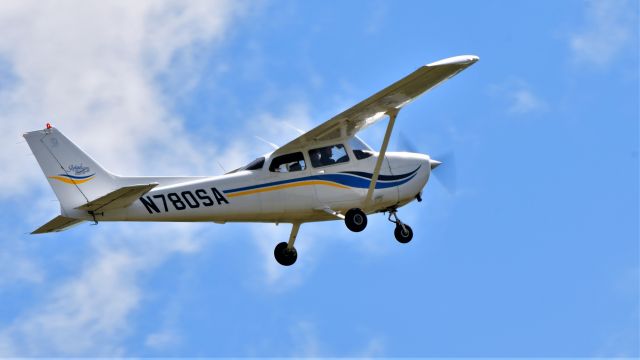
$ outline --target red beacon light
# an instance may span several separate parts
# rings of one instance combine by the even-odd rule
[[[52,127],[53,126],[49,123],[46,123],[46,129],[51,129]]]

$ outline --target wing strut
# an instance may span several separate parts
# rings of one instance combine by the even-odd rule
[[[294,248],[294,243],[296,239],[301,223],[293,223],[292,231],[291,231],[288,243],[287,244],[287,249],[291,250],[292,249]]]
[[[386,113],[389,117],[389,120],[382,144],[373,173],[370,185],[367,194],[365,201],[365,208],[369,208],[372,204],[371,203],[372,197],[383,161],[386,153],[387,148],[396,118],[400,109],[394,108],[387,111]]]

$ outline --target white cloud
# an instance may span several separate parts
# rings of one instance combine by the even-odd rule
[[[533,92],[528,83],[523,80],[515,78],[511,78],[500,84],[495,84],[489,87],[490,94],[500,98],[505,99],[507,104],[505,108],[508,113],[516,115],[520,115],[534,112],[547,110],[548,106],[546,102]]]
[[[163,309],[157,312],[154,323],[156,329],[145,336],[144,344],[147,348],[160,354],[168,350],[173,349],[183,344],[183,339],[178,322],[183,305],[179,296],[174,296],[163,305]]]
[[[511,100],[511,105],[508,109],[509,112],[518,114],[527,113],[538,110],[543,109],[546,107],[545,103],[536,96],[530,89],[526,88],[513,89],[508,95]]]
[[[257,136],[276,145],[281,146],[297,137],[299,134],[295,129],[309,130],[313,127],[307,106],[303,103],[291,103],[282,113],[262,112],[247,120],[247,122],[230,136],[235,138],[233,142],[227,145],[224,155],[219,158],[223,166],[228,170],[244,165],[248,161],[260,155],[273,151],[273,148],[267,144],[255,138]]]
[[[286,267],[282,266],[276,262],[273,252],[276,244],[288,241],[292,225],[290,224],[280,224],[276,226],[272,224],[251,224],[251,229],[252,237],[259,250],[263,271],[262,278],[256,280],[261,281],[260,286],[265,285],[264,288],[274,292],[283,292],[301,284],[304,277],[313,266],[314,246],[313,236],[309,234],[309,228],[313,225],[307,224],[302,224],[295,243],[295,247],[298,253],[298,259],[294,266]]]
[[[181,343],[181,337],[176,333],[168,329],[164,329],[160,331],[149,335],[148,335],[145,341],[145,345],[150,348],[156,350],[164,350],[168,348],[172,348]]]
[[[293,351],[292,357],[300,358],[319,357],[321,354],[320,342],[317,333],[315,324],[308,321],[299,321],[290,327],[290,334],[292,339],[292,343],[295,344]]]
[[[367,12],[368,17],[365,24],[364,29],[367,34],[373,35],[377,34],[389,24],[384,23],[388,16],[389,12],[388,3],[386,2],[377,1],[369,3],[369,8]]]
[[[586,11],[586,25],[580,32],[573,34],[570,38],[570,46],[577,61],[601,66],[609,64],[625,47],[634,45],[629,43],[633,36],[633,32],[637,32],[638,21],[637,4],[632,1],[620,0],[593,0],[588,3]],[[637,43],[635,47],[637,51]]]
[[[281,145],[298,135],[288,124],[308,131],[313,125],[305,104],[293,104],[280,113],[261,113],[238,128],[237,133],[242,136],[220,150],[215,144],[195,142],[181,119],[170,112],[166,96],[155,81],[159,77],[168,77],[175,93],[187,92],[195,81],[201,65],[197,53],[202,45],[210,46],[220,40],[243,4],[229,1],[156,2],[152,1],[118,2],[89,1],[85,2],[5,2],[0,2],[0,64],[8,64],[12,84],[0,89],[0,118],[4,119],[0,141],[8,145],[0,155],[0,164],[5,170],[0,198],[29,193],[46,184],[35,160],[20,137],[22,132],[43,127],[45,122],[52,122],[108,169],[121,174],[175,173],[185,174],[218,172],[211,158],[223,160],[225,167],[240,165],[258,152],[271,151],[264,144],[256,145],[254,134]],[[193,224],[126,224],[122,226],[110,225],[108,240],[98,233],[91,239],[92,251],[78,273],[57,284],[50,284],[51,292],[36,305],[15,316],[14,321],[0,330],[0,355],[126,355],[124,341],[133,329],[130,323],[132,315],[145,299],[140,278],[176,254],[190,254],[203,246],[193,237],[201,227]],[[313,267],[314,226],[303,226],[299,235],[300,258],[295,267],[283,268],[273,260],[273,245],[288,238],[290,224],[274,225],[258,224],[251,228],[264,258],[265,277],[260,281],[279,292],[298,284]],[[181,337],[169,322],[145,338],[146,347],[161,350],[179,344]],[[14,281],[41,282],[45,275],[30,258],[14,260],[25,270]],[[49,198],[35,201],[40,221],[49,220],[39,214],[58,206],[48,200],[55,197],[46,189]]]
[[[361,354],[356,355],[357,357],[364,358],[382,357],[384,354],[385,346],[385,342],[379,337],[372,337],[369,341],[364,349]]]
[[[304,320],[300,320],[290,325],[289,332],[291,339],[290,343],[295,344],[292,349],[292,353],[284,355],[299,358],[303,358],[327,356],[334,350],[327,346],[320,333],[317,324],[311,321]],[[383,339],[377,335],[369,338],[365,345],[355,349],[355,353],[347,356],[358,358],[370,358],[383,356],[385,345]],[[355,345],[356,341],[351,339],[351,346]]]
[[[44,273],[41,267],[35,262],[30,259],[12,252],[8,249],[4,248],[0,251],[0,286],[16,282],[20,282],[41,283],[44,278]]]
[[[172,114],[155,79],[168,76],[175,93],[188,91],[202,66],[194,52],[221,39],[241,4],[224,1],[163,2],[143,1],[132,3],[63,1],[59,2],[0,2],[0,58],[5,59],[15,83],[0,89],[0,118],[7,119],[0,140],[10,146],[0,154],[0,164],[10,176],[4,178],[0,198],[32,193],[35,186],[44,187],[46,183],[25,143],[18,143],[22,132],[38,128],[50,121],[109,169],[120,174],[174,173],[185,174],[218,172],[210,158],[222,159],[225,166],[238,166],[256,154],[257,146],[251,135],[257,135],[282,145],[298,135],[286,123],[306,130],[312,126],[307,108],[302,104],[292,104],[280,114],[260,113],[236,130],[240,137],[220,150],[213,144],[195,142],[181,119]],[[51,292],[36,305],[15,316],[14,321],[0,330],[0,355],[123,355],[128,352],[123,343],[132,330],[129,318],[145,298],[139,279],[175,254],[187,254],[198,250],[201,244],[193,239],[200,226],[192,224],[126,224],[122,226],[110,225],[108,240],[99,232],[91,239],[93,252],[78,273],[52,286]],[[145,338],[145,345],[151,349],[161,350],[178,344],[182,339],[169,322]],[[259,233],[266,250],[267,283],[297,284],[301,276],[281,278],[282,269],[275,262],[272,253],[275,242],[264,241],[264,232]],[[33,259],[21,256],[12,261],[24,270],[6,281],[41,281],[44,276]],[[58,210],[49,189],[42,189],[49,197],[35,201],[39,221],[46,221],[46,211]],[[309,262],[290,270],[302,274],[309,269]],[[299,247],[303,252],[309,248],[308,236]]]
[[[140,295],[131,275],[138,272],[136,260],[130,253],[110,250],[100,253],[87,267],[78,278],[74,278],[57,288],[45,304],[18,320],[15,325],[6,330],[2,335],[10,338],[20,349],[21,355],[65,354],[70,355],[87,354],[90,350],[93,354],[118,355],[122,352],[111,340],[116,335],[126,330],[126,318],[131,309],[137,305]]]
[[[250,129],[257,134],[281,146],[301,134],[296,130],[308,131],[314,126],[306,104],[302,103],[293,103],[285,109],[284,114],[261,113],[252,122]]]
[[[0,4],[0,55],[9,65],[16,82],[4,90],[0,99],[0,117],[4,119],[0,142],[10,145],[0,154],[0,164],[5,171],[0,197],[20,193],[36,182],[39,171],[25,143],[17,144],[23,132],[43,127],[45,122],[52,122],[108,168],[118,173],[128,173],[162,169],[166,172],[183,173],[193,169],[202,173],[210,168],[206,158],[214,150],[193,146],[180,118],[175,117],[167,110],[165,97],[154,82],[159,76],[177,72],[188,86],[200,69],[194,55],[202,47],[222,38],[230,21],[238,11],[238,2],[220,1],[162,2],[147,1],[125,2],[103,1],[44,1],[4,1]],[[162,149],[152,162],[146,149]],[[162,164],[173,163],[169,170]]]
[[[141,275],[153,269],[173,254],[187,254],[196,251],[200,246],[193,235],[200,229],[197,225],[177,224],[166,224],[150,227],[144,224],[129,224],[111,230],[108,237],[97,237],[92,241],[94,253],[84,264],[79,275],[71,278],[54,288],[41,304],[18,316],[10,326],[0,330],[0,355],[38,356],[59,354],[70,355],[112,356],[125,355],[126,351],[120,343],[130,333],[129,316],[140,304],[144,296],[139,284]],[[150,337],[148,342],[157,346],[168,341],[167,335]],[[131,243],[132,234],[144,232],[149,236],[137,238],[135,243]]]
[[[94,1],[76,2],[2,1],[0,8],[0,66],[5,66],[3,78],[12,78],[11,84],[0,88],[0,116],[3,120],[0,142],[7,145],[0,154],[0,163],[5,173],[0,198],[33,192],[34,187],[46,184],[35,161],[20,136],[23,132],[43,127],[45,122],[52,122],[108,168],[118,173],[209,173],[211,154],[221,152],[212,146],[198,146],[192,143],[182,120],[171,113],[166,105],[167,100],[155,80],[161,76],[168,77],[172,85],[183,86],[171,90],[179,93],[193,84],[201,65],[196,54],[202,47],[210,46],[223,38],[230,23],[242,9],[242,3],[227,1],[140,1],[132,2]],[[13,323],[0,330],[0,355],[121,355],[127,352],[121,343],[130,330],[129,317],[145,297],[139,283],[141,275],[153,269],[173,255],[195,252],[201,246],[193,237],[200,227],[193,224],[128,224],[110,229],[108,239],[95,236],[92,240],[93,253],[78,274],[52,286],[51,292],[37,305],[15,316]],[[21,270],[7,278],[5,269],[0,269],[4,281],[42,281],[44,274],[29,258],[16,257],[11,263]],[[48,199],[33,200],[39,210],[52,208]],[[149,336],[148,344],[160,345],[168,336]],[[185,82],[172,81],[174,72]]]

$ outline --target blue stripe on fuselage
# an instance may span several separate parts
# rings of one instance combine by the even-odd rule
[[[416,169],[408,173],[396,175],[387,175],[379,174],[378,179],[378,181],[390,181],[403,179],[415,173],[419,170],[420,166],[419,165]],[[350,174],[362,177],[369,179],[372,179],[373,175],[372,173],[363,172],[355,171],[349,171],[345,172],[341,172],[345,174]]]
[[[328,181],[355,188],[367,188],[370,186],[372,174],[366,173],[361,173],[369,176],[368,180],[358,175],[347,173],[336,173],[332,174],[326,174],[309,176],[292,179],[283,180],[267,183],[226,190],[222,191],[226,194],[238,192],[291,183],[312,180],[319,180]],[[388,181],[390,180],[376,182],[376,189],[383,189],[401,185],[411,180],[416,174],[419,168],[419,167],[411,172],[396,176],[401,178],[397,181]]]

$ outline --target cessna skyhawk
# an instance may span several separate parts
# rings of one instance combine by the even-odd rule
[[[55,128],[47,124],[47,128],[23,134],[60,203],[62,213],[32,233],[37,234],[61,231],[84,221],[154,221],[177,222],[255,222],[292,223],[292,228],[288,241],[277,244],[273,253],[277,262],[288,267],[298,259],[294,245],[301,223],[342,219],[350,231],[359,232],[366,228],[368,215],[384,212],[395,225],[394,237],[401,243],[408,243],[413,237],[412,228],[397,217],[398,209],[414,200],[421,201],[421,195],[432,170],[442,163],[425,154],[404,152],[386,152],[397,115],[404,106],[420,95],[447,80],[478,61],[478,56],[466,55],[448,58],[422,66],[407,76],[270,153],[260,157],[245,166],[220,176],[162,177],[136,177],[118,176],[106,170]],[[385,118],[389,118],[380,151],[374,151],[356,136],[359,131]]]

